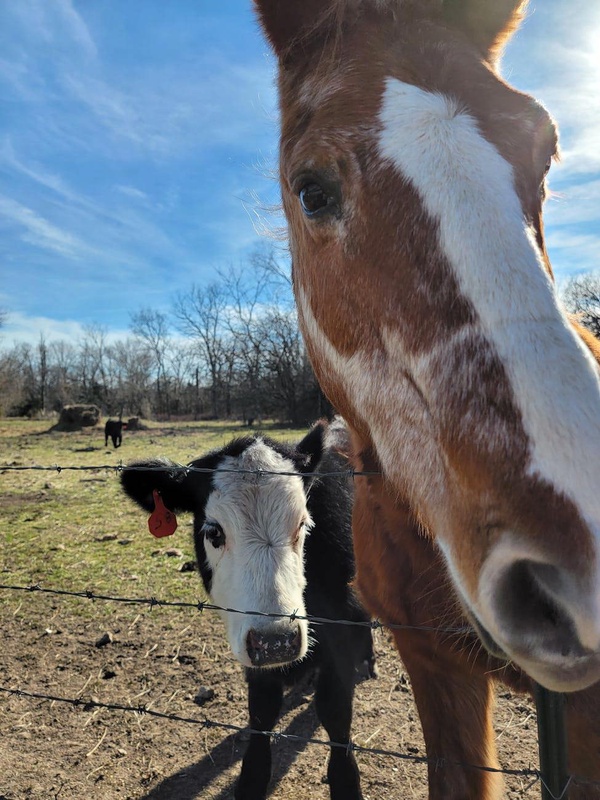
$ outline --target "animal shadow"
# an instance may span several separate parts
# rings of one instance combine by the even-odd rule
[[[240,734],[236,733],[226,737],[199,761],[166,778],[157,786],[144,795],[140,800],[196,800],[207,797],[206,790],[221,773],[235,764],[239,764],[234,778],[217,794],[211,796],[211,800],[232,800],[235,781],[238,777],[247,742],[242,740]],[[307,744],[301,741],[287,741],[283,739],[278,743],[272,745],[273,760],[271,781],[269,785],[269,794],[273,791],[285,777],[300,752],[306,748]],[[313,737],[319,725],[313,703],[309,702],[297,713],[285,729],[275,728],[283,734],[297,736],[307,739]],[[303,692],[307,690],[305,684],[293,688],[286,696],[282,710],[283,715],[304,703]]]

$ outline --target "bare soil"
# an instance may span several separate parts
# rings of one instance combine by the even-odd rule
[[[70,613],[72,605],[91,601],[46,599],[35,624],[24,622],[19,607],[31,597],[15,598],[13,612],[3,618],[1,669],[1,685],[60,697],[89,699],[135,707],[142,705],[168,714],[243,726],[247,725],[245,684],[242,670],[228,652],[220,620],[210,612],[180,611],[167,608],[144,611],[132,619],[116,610],[109,621],[82,620]],[[6,800],[38,800],[82,798],[144,800],[230,799],[245,745],[245,735],[132,713],[5,695],[0,698],[0,796]],[[386,633],[376,634],[380,678],[357,685],[354,724],[354,741],[367,747],[401,752],[407,756],[424,756],[424,747],[407,677]],[[300,746],[282,739],[274,745],[273,798],[329,798],[325,778],[328,748],[315,745]],[[426,766],[397,758],[358,754],[365,799],[427,798]],[[529,699],[504,693],[499,704],[496,726],[503,765],[518,769],[537,764],[535,712]],[[314,715],[310,682],[291,690],[278,731],[308,738],[326,739]],[[509,778],[506,797],[540,797],[539,784],[526,790],[528,780]],[[199,706],[196,697],[201,686],[212,690],[215,696]],[[94,643],[107,631],[113,640],[101,648]]]

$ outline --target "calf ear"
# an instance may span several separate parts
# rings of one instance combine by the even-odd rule
[[[528,0],[443,0],[443,11],[445,19],[454,27],[462,29],[480,48],[488,60],[495,62],[500,55],[504,46],[522,21]]]
[[[278,57],[283,60],[295,51],[298,45],[304,50],[313,39],[329,36],[337,21],[337,14],[342,6],[335,0],[254,0],[254,5],[265,33]]]
[[[166,507],[172,512],[185,511],[194,511],[197,505],[196,498],[197,492],[194,486],[193,477],[197,477],[183,471],[181,466],[167,459],[152,459],[143,461],[133,462],[125,467],[121,475],[121,484],[125,493],[147,511],[154,511],[153,491],[159,492]]]
[[[302,474],[310,473],[315,471],[319,464],[323,455],[325,444],[325,439],[328,423],[323,420],[319,420],[295,448],[296,460],[297,467]]]

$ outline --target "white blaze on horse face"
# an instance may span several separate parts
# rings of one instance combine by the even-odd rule
[[[215,472],[213,480],[214,488],[207,501],[205,515],[207,522],[218,523],[224,531],[226,542],[224,548],[215,548],[205,539],[207,561],[213,572],[211,598],[217,605],[242,611],[257,611],[263,613],[305,616],[304,597],[305,582],[303,555],[305,530],[312,524],[306,506],[306,498],[302,478],[297,475],[248,474],[233,472]],[[302,642],[299,658],[305,657],[308,643],[307,621],[269,618],[222,612],[230,646],[237,659],[245,666],[253,666],[247,652],[247,638],[249,630],[285,634],[300,626]],[[296,472],[293,464],[258,439],[238,457],[225,457],[218,467],[229,470],[260,470],[266,472]]]
[[[304,333],[327,370],[344,389],[356,413],[368,427],[379,458],[386,474],[417,507],[424,501],[435,507],[442,502],[444,491],[444,471],[432,423],[420,393],[415,388],[415,383],[407,378],[407,363],[412,363],[414,373],[418,372],[419,366],[405,351],[397,337],[384,329],[382,335],[387,368],[384,372],[367,352],[358,351],[350,356],[340,354],[320,326],[313,313],[308,296],[301,286],[295,288],[299,315]]]
[[[429,215],[439,224],[439,244],[464,296],[469,299],[476,312],[483,334],[502,362],[530,444],[529,474],[542,477],[572,501],[595,535],[596,553],[600,548],[600,384],[598,366],[574,332],[556,301],[533,235],[526,222],[515,187],[512,167],[481,133],[475,120],[453,100],[389,78],[384,89],[380,114],[379,154],[412,183]],[[600,616],[600,580],[593,599]]]

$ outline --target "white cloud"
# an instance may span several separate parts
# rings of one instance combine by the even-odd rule
[[[593,222],[597,224],[596,229],[600,235],[600,177],[593,180],[577,184],[571,184],[562,188],[550,197],[546,204],[545,215],[546,221],[557,227],[561,226]]]
[[[511,81],[543,102],[558,123],[560,137],[561,161],[553,166],[550,175],[550,187],[553,193],[545,208],[546,241],[555,272],[560,279],[578,272],[596,269],[600,250],[600,75],[600,57],[597,44],[600,37],[600,3],[584,0],[572,0],[567,4],[552,0],[543,4],[532,5],[529,18],[509,49],[507,60],[511,67],[506,76]]]
[[[148,195],[144,192],[134,187],[126,185],[115,185],[115,190],[123,194],[136,200],[147,202],[149,199]]]
[[[5,324],[0,330],[0,348],[6,349],[11,347],[17,342],[22,342],[34,345],[38,343],[41,336],[48,342],[64,340],[74,344],[85,335],[86,326],[76,320],[59,320],[43,316],[30,316],[16,312],[9,312]],[[131,336],[131,332],[126,330],[120,331],[114,330],[107,334],[107,343]]]
[[[547,3],[544,8],[534,9],[521,37],[516,39],[514,67],[509,76],[544,103],[558,122],[561,135],[562,163],[559,172],[571,174],[597,171],[600,167],[600,57],[598,51],[598,40],[600,36],[600,5],[583,0],[572,0],[568,6],[559,2]],[[525,38],[528,30],[536,30],[536,35]]]
[[[60,175],[47,170],[41,165],[34,162],[26,164],[17,157],[10,137],[6,135],[0,147],[0,168],[7,171],[23,175],[38,184],[52,190],[66,199],[75,200],[80,204],[86,202],[74,190],[70,188]]]
[[[78,44],[81,50],[87,57],[94,58],[97,56],[97,48],[88,28],[82,18],[73,7],[72,0],[54,0],[54,6],[64,25],[63,29],[67,30],[71,36],[74,42]]]
[[[68,42],[75,44],[80,53],[87,58],[95,58],[97,54],[97,48],[86,24],[74,7],[71,0],[18,0],[18,2],[5,4],[4,14],[8,15],[12,13],[14,19],[20,21],[24,35],[40,44],[55,46]]]
[[[21,240],[71,259],[78,259],[91,252],[90,248],[70,233],[54,225],[31,209],[8,197],[0,195],[0,218],[4,217],[9,222],[22,229]]]

